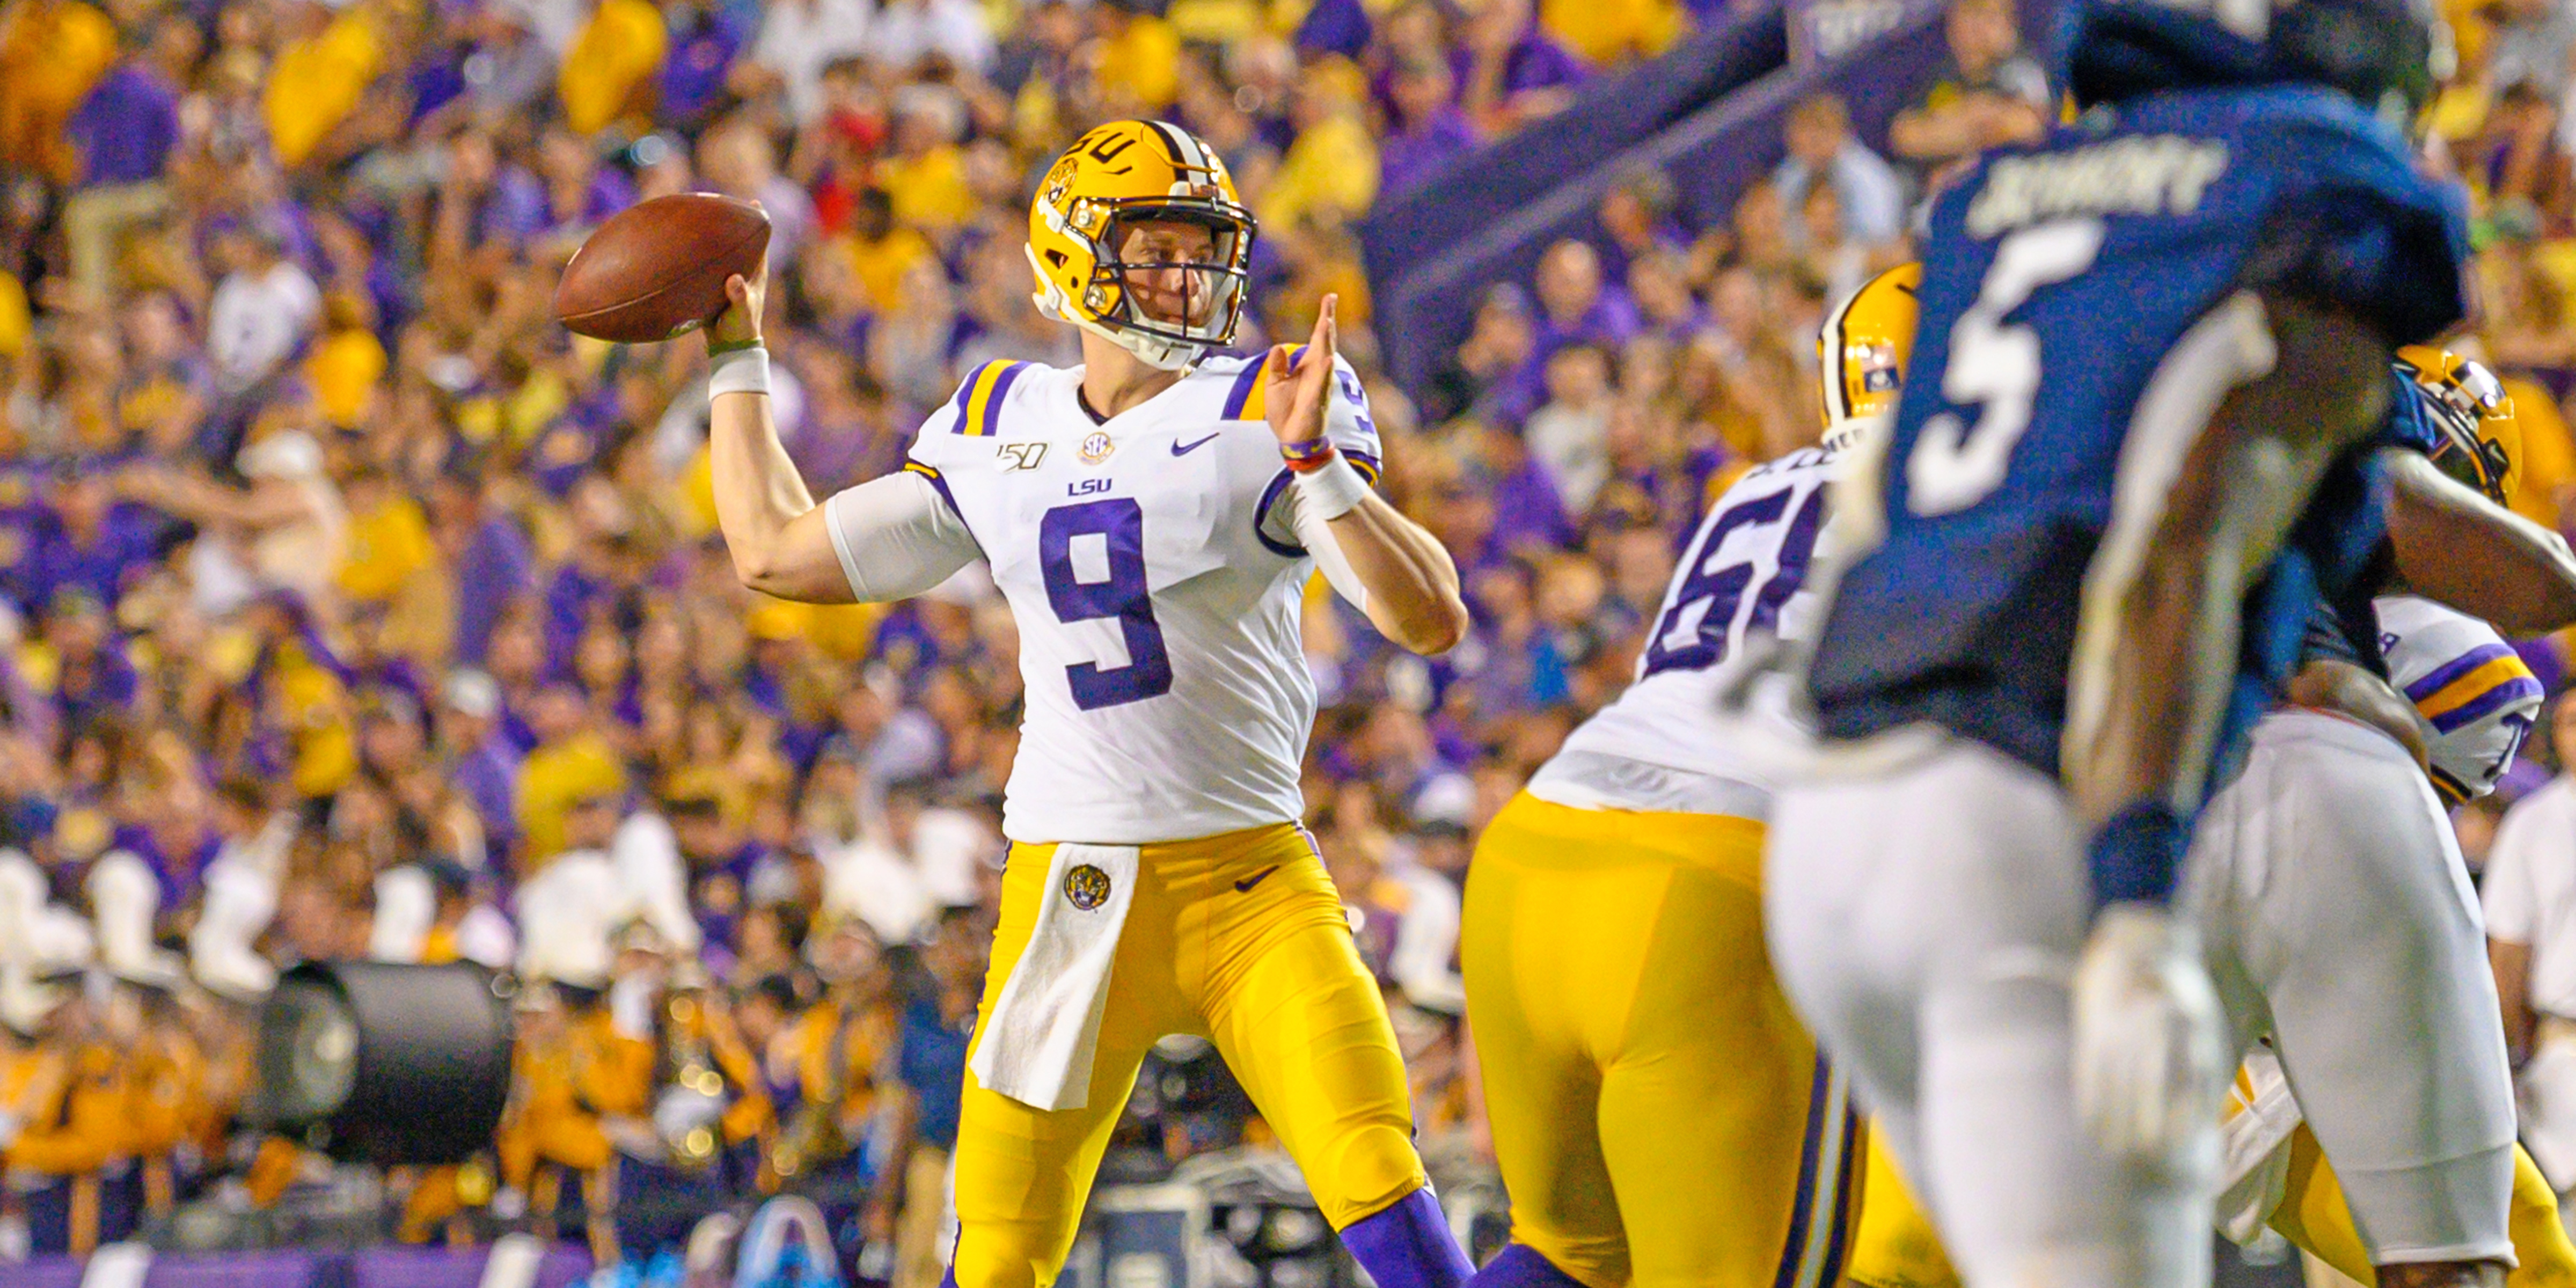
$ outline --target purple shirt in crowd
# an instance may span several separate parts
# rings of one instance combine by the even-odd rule
[[[738,27],[720,15],[699,17],[687,31],[673,31],[669,53],[663,64],[657,115],[662,123],[683,127],[698,125],[723,101],[726,75],[744,41]]]
[[[1500,91],[1504,97],[1529,91],[1578,84],[1586,78],[1586,71],[1581,59],[1543,30],[1535,20],[1505,55]],[[1462,46],[1451,53],[1453,78],[1463,96],[1464,87],[1470,83],[1474,68],[1474,55]]]
[[[504,515],[485,515],[458,564],[457,626],[455,644],[459,665],[481,667],[488,650],[490,636],[503,610],[532,587],[534,560],[526,538],[514,522]]]
[[[1479,142],[1473,127],[1462,112],[1453,105],[1414,127],[1389,136],[1380,143],[1383,198],[1390,199],[1423,185],[1451,160],[1475,150]]]
[[[455,759],[450,779],[482,821],[493,865],[509,851],[516,838],[515,803],[519,758],[510,742],[497,732],[478,747]]]
[[[119,65],[101,79],[64,127],[82,160],[81,186],[123,185],[159,179],[178,133],[178,95],[169,85],[139,62],[129,61]]]
[[[1623,286],[1606,280],[1593,304],[1569,324],[1561,325],[1542,311],[1536,319],[1536,341],[1532,365],[1543,370],[1546,361],[1559,350],[1576,343],[1588,343],[1616,349],[1623,346],[1643,328],[1638,312]]]
[[[56,521],[44,523],[26,567],[27,606],[40,608],[65,589],[84,590],[104,606],[118,602],[127,573],[154,563],[157,541],[163,527],[156,512],[122,502],[113,508],[89,541],[82,541]]]

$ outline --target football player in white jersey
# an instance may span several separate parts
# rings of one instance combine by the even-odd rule
[[[2404,741],[2330,707],[2279,707],[2256,724],[2241,774],[2212,800],[2195,841],[2188,899],[2203,933],[2212,974],[2242,1044],[2266,1037],[2287,1087],[2337,1174],[2369,1267],[2415,1280],[2473,1263],[2513,1265],[2516,1174],[2514,1101],[2479,909],[2436,786],[2462,797],[2503,771],[2542,696],[2539,684],[2486,624],[2413,596],[2384,596],[2376,602],[2376,632],[2339,631],[2357,647],[2387,652],[2386,669],[2430,725],[2420,730],[2402,708]],[[2492,374],[2434,348],[2400,351],[2424,452],[2385,453],[2390,470],[2438,470],[2481,488],[2497,523],[2524,524],[2492,503],[2505,495],[2504,455],[2489,424],[2511,425],[2512,412]],[[2396,531],[2402,573],[2426,572],[2408,532]],[[2269,1069],[2255,1061],[2257,1095]]]
[[[1627,691],[1573,732],[1480,838],[1467,886],[1459,951],[1495,1147],[1512,1204],[1512,1245],[1477,1274],[1477,1288],[1560,1288],[1771,1283],[1786,1288],[1822,1288],[1837,1283],[1858,1174],[1856,1127],[1843,1078],[1825,1065],[1773,976],[1762,941],[1762,850],[1773,788],[1763,765],[1744,753],[1745,744],[1805,736],[1791,712],[1791,676],[1763,668],[1768,638],[1810,640],[1818,603],[1805,578],[1826,527],[1827,495],[1838,461],[1894,407],[1899,372],[1914,332],[1917,264],[1874,277],[1826,321],[1823,340],[1828,416],[1822,443],[1750,470],[1712,503],[1672,580]]]
[[[1080,329],[1082,367],[987,363],[921,429],[906,469],[815,504],[774,434],[758,329],[763,282],[734,279],[732,307],[710,328],[713,474],[721,528],[745,583],[785,599],[885,601],[922,593],[980,555],[1017,620],[1028,709],[1004,807],[1013,846],[958,1131],[953,1283],[968,1288],[1030,1288],[1053,1281],[1069,1250],[1092,1177],[1148,1046],[1171,1031],[1210,1037],[1301,1169],[1323,1213],[1381,1288],[1450,1288],[1472,1272],[1447,1230],[1414,1148],[1406,1074],[1377,987],[1356,953],[1338,896],[1302,829],[1299,769],[1316,699],[1299,640],[1300,594],[1316,567],[1391,640],[1422,653],[1450,648],[1469,624],[1448,552],[1370,491],[1380,446],[1355,374],[1337,358],[1331,296],[1306,347],[1249,359],[1218,356],[1240,318],[1255,223],[1205,142],[1163,122],[1121,121],[1085,133],[1046,173],[1032,205],[1028,246],[1041,311]]]
[[[2426,723],[2427,774],[2442,804],[2453,807],[2489,793],[2514,760],[2543,703],[2543,686],[2488,624],[2413,595],[2391,595],[2375,602],[2380,647],[2392,682],[2411,702]],[[2250,1241],[2265,1224],[2296,1234],[2296,1241],[2349,1277],[2369,1282],[2375,1275],[2370,1250],[2357,1226],[2339,1178],[2328,1168],[2277,1057],[2266,1045],[2249,1052],[2230,1103],[2219,1224],[2237,1242]],[[2516,1265],[2507,1282],[2519,1288],[2576,1283],[2576,1249],[2569,1244],[2550,1185],[2528,1154],[2517,1149],[2508,1227]],[[2500,479],[2490,494],[2501,500]]]

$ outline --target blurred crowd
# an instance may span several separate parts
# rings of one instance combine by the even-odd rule
[[[787,1189],[828,1196],[848,1257],[872,1279],[933,1283],[946,1156],[998,890],[998,794],[1014,752],[1021,691],[1011,617],[976,571],[895,607],[804,608],[742,591],[713,529],[700,345],[618,348],[572,338],[550,321],[554,274],[588,228],[640,198],[695,189],[759,199],[771,214],[776,408],[784,439],[817,495],[894,468],[919,420],[987,357],[1076,361],[1072,334],[1035,313],[1021,243],[1032,176],[1091,122],[1162,115],[1215,143],[1262,224],[1244,345],[1305,333],[1329,290],[1388,443],[1386,490],[1457,553],[1477,625],[1461,649],[1429,661],[1395,651],[1329,594],[1310,600],[1305,645],[1323,700],[1308,765],[1309,820],[1398,1021],[1435,1160],[1481,1148],[1454,951],[1460,886],[1475,833],[1573,724],[1623,686],[1676,554],[1714,488],[1818,434],[1814,331],[1832,301],[1908,251],[1913,207],[1964,157],[2041,130],[2057,103],[2007,0],[1955,0],[1946,62],[1873,149],[1831,93],[1788,114],[1784,160],[1714,228],[1681,224],[1669,175],[1625,174],[1599,208],[1600,236],[1550,248],[1532,281],[1493,284],[1451,362],[1412,398],[1378,372],[1353,221],[1724,10],[1694,0],[4,0],[0,24],[0,1188],[0,1256],[92,1247],[194,1201],[257,1211],[333,1175],[323,1157],[237,1125],[252,1074],[246,1018],[283,969],[303,960],[475,961],[519,976],[517,1079],[501,1138],[475,1164],[385,1177],[398,1238],[455,1241],[531,1224],[616,1252],[666,1244],[712,1206]],[[2456,16],[2466,75],[2436,113],[2436,137],[2481,193],[2487,348],[2526,409],[2525,510],[2558,523],[2576,467],[2556,398],[2576,387],[2576,185],[2560,115],[2576,21],[2565,0],[2503,0]],[[1267,1137],[1205,1048],[1172,1043],[1148,1071],[1113,1165],[1142,1170]]]

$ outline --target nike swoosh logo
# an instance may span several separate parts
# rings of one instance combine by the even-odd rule
[[[1185,444],[1175,441],[1171,447],[1171,452],[1174,457],[1183,456],[1212,441],[1221,435],[1214,433],[1194,442]]]
[[[1233,883],[1235,891],[1247,893],[1269,876],[1279,870],[1278,865],[1274,865],[1249,878],[1237,881]]]

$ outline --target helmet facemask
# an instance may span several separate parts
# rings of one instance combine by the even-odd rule
[[[1204,195],[1126,199],[1077,198],[1061,231],[1088,244],[1094,261],[1078,302],[1067,298],[1032,250],[1031,259],[1046,287],[1036,298],[1041,310],[1112,340],[1152,366],[1168,370],[1185,369],[1210,350],[1232,343],[1246,300],[1249,258],[1257,224],[1250,212],[1215,191]],[[1171,223],[1204,229],[1209,234],[1204,257],[1126,260],[1127,247],[1141,226]],[[1140,303],[1138,284],[1144,274],[1181,273],[1182,317],[1156,317]]]
[[[2504,440],[2513,425],[2512,401],[2496,376],[2482,364],[2439,352],[2431,356],[2401,355],[2400,368],[2411,375],[2427,421],[2439,438],[2427,457],[2443,474],[2501,504],[2508,503],[2514,454]]]

